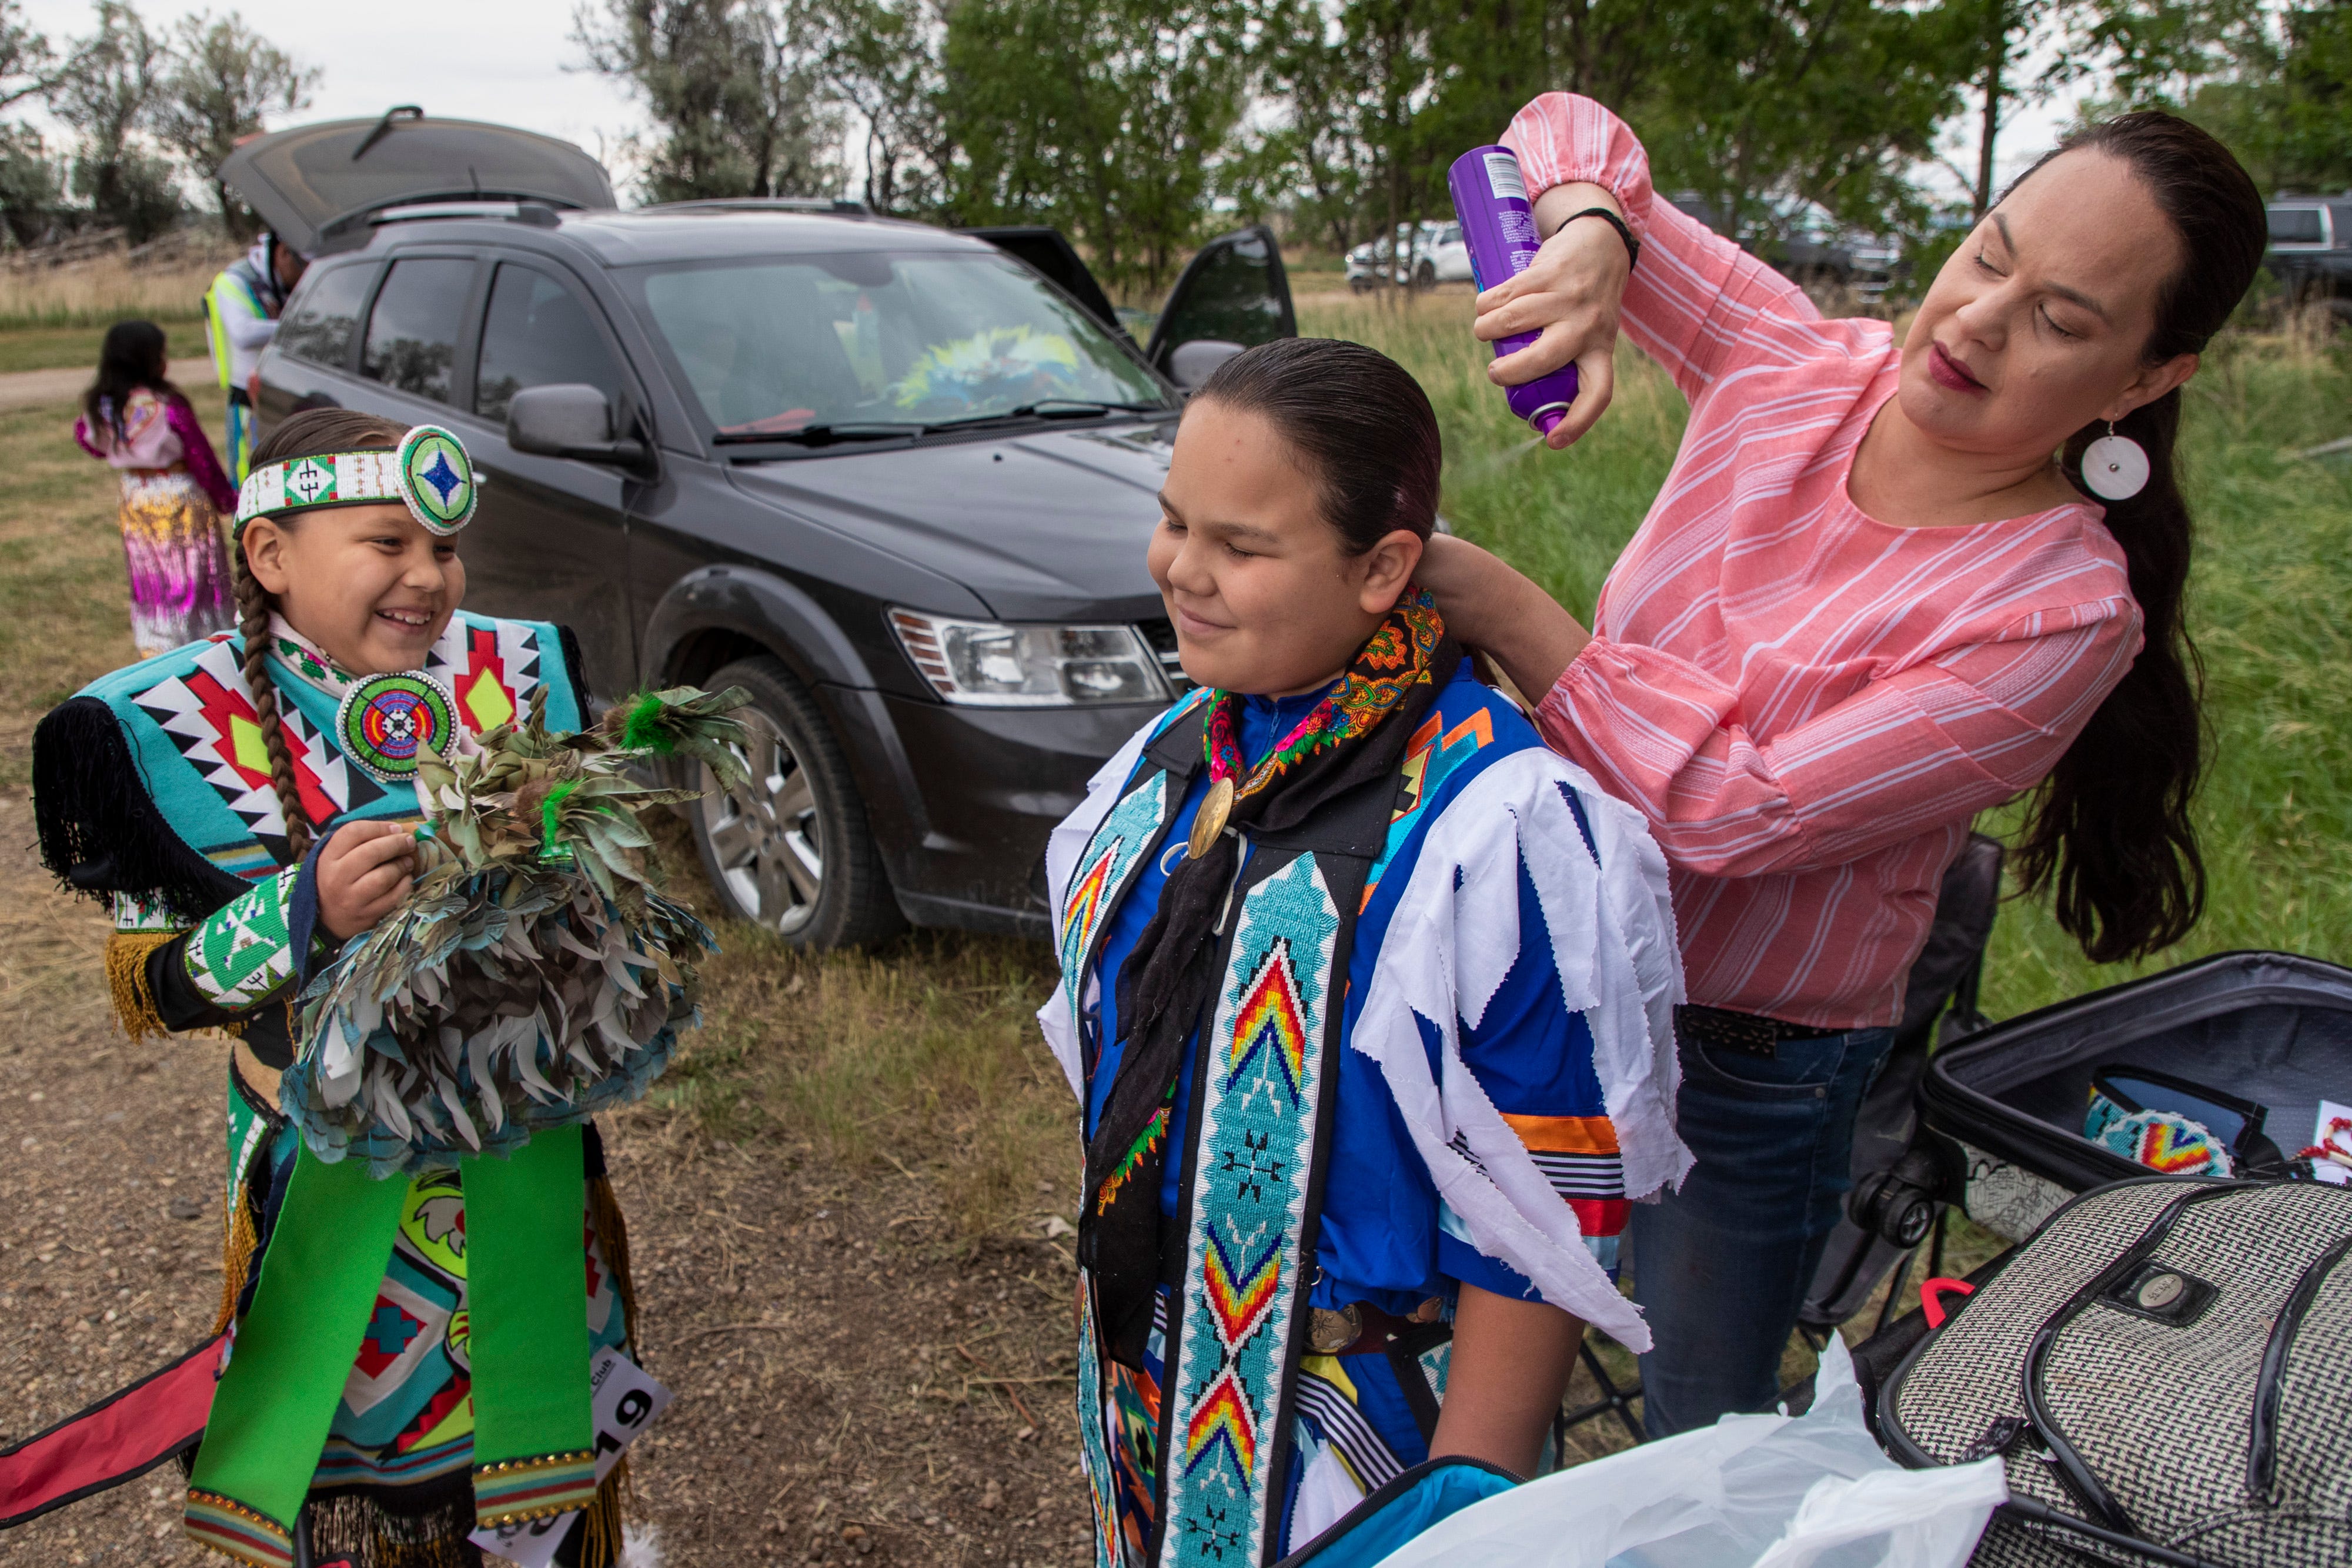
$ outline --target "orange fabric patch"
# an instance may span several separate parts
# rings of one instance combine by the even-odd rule
[[[1502,1113],[1504,1118],[1529,1151],[1565,1154],[1617,1154],[1620,1149],[1613,1124],[1607,1116],[1542,1116]]]

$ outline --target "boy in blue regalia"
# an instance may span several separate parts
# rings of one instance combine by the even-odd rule
[[[1678,1181],[1691,1160],[1672,1130],[1676,1072],[1671,1015],[1682,994],[1664,861],[1636,815],[1548,748],[1515,706],[1481,684],[1412,577],[1434,519],[1442,454],[1429,402],[1401,367],[1360,344],[1292,339],[1230,360],[1192,399],[1176,439],[1150,559],[1196,690],[1143,729],[1099,772],[1047,855],[1063,978],[1039,1019],[1083,1106],[1079,1418],[1101,1565],[1268,1564],[1313,1541],[1425,1461],[1451,1458],[1508,1478],[1532,1474],[1588,1322],[1638,1350],[1648,1335],[1612,1281],[1627,1206]]]

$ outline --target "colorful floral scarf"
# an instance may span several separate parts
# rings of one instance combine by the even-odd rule
[[[1269,787],[1276,779],[1318,751],[1365,736],[1416,686],[1430,682],[1432,662],[1445,630],[1431,594],[1410,584],[1394,610],[1360,650],[1334,689],[1245,776],[1236,736],[1240,698],[1232,693],[1215,692],[1202,744],[1213,779],[1236,778],[1235,800],[1244,800]]]

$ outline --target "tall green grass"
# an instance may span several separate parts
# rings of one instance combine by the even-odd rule
[[[2342,351],[2302,337],[2239,337],[2220,340],[2189,389],[2181,463],[2200,532],[2188,617],[2204,658],[2210,761],[2196,812],[2211,882],[2207,916],[2185,942],[2140,966],[2090,966],[2039,904],[2012,899],[2000,915],[1988,969],[1986,1004],[1996,1016],[2013,1014],[2212,952],[2248,947],[2287,949],[2352,963],[2352,465],[2296,459],[2290,454],[2352,432],[2352,369]],[[1621,345],[1616,401],[1596,431],[1564,455],[1532,449],[1484,372],[1492,350],[1468,337],[1468,299],[1444,296],[1322,304],[1301,308],[1302,330],[1370,342],[1411,368],[1429,392],[1447,442],[1446,515],[1458,532],[1504,554],[1580,616],[1588,614],[1611,563],[1639,523],[1670,467],[1687,412],[1678,393],[1654,365]],[[2000,833],[2014,813],[1994,812],[1979,825]]]

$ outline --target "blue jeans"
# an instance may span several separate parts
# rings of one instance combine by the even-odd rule
[[[1679,1192],[1633,1207],[1631,1224],[1635,1298],[1643,1307],[1654,1345],[1641,1360],[1644,1427],[1653,1438],[1711,1424],[1724,1413],[1768,1410],[1778,1396],[1780,1357],[1851,1182],[1852,1143],[1860,1102],[1892,1043],[1892,1030],[1876,1028],[1778,1043],[1771,1059],[1684,1038],[1676,1128],[1697,1159]]]

